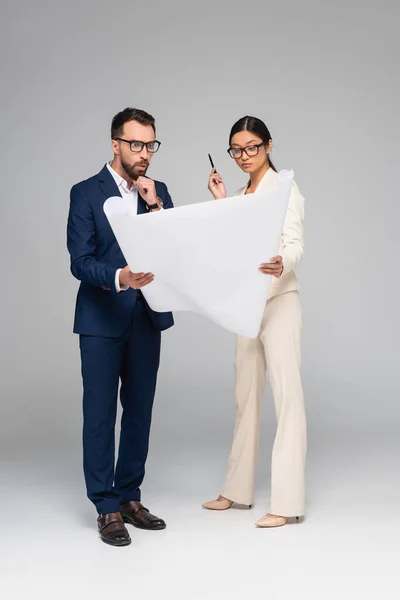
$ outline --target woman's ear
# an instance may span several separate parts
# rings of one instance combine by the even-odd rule
[[[267,154],[272,150],[273,147],[273,143],[271,138],[266,146],[266,150]]]

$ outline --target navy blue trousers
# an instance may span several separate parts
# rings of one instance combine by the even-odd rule
[[[154,328],[146,309],[145,303],[143,299],[136,302],[131,325],[122,336],[115,338],[81,335],[80,340],[83,386],[83,452],[84,472],[88,498],[95,504],[98,513],[119,512],[121,503],[133,500],[140,500],[140,486],[144,477],[146,460],[148,452],[151,417],[159,364],[161,333]],[[120,398],[123,410],[122,414],[119,450],[117,462],[115,467],[115,429],[119,381],[121,381]]]

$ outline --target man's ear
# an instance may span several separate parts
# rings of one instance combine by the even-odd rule
[[[113,139],[112,142],[112,149],[114,154],[119,155],[120,153],[120,151],[118,141]]]

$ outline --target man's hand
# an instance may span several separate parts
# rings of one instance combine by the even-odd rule
[[[282,275],[283,271],[282,256],[277,255],[271,258],[269,263],[265,263],[260,265],[259,270],[262,273],[268,275],[272,275],[278,278]]]
[[[140,176],[135,183],[141,196],[148,205],[152,205],[157,203],[156,201],[157,195],[154,181],[146,177]]]
[[[139,289],[151,283],[154,279],[154,275],[150,273],[131,273],[129,266],[124,267],[119,274],[119,281],[121,287],[130,287],[134,289]]]

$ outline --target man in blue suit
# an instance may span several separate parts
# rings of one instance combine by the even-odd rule
[[[79,333],[83,384],[83,440],[84,472],[88,497],[95,504],[98,514],[98,528],[102,541],[117,546],[128,545],[131,541],[125,522],[144,529],[163,529],[166,525],[163,520],[151,514],[141,503],[140,486],[143,480],[148,449],[152,409],[160,354],[161,331],[173,326],[172,313],[156,313],[150,309],[140,290],[153,281],[152,273],[131,273],[103,210],[104,201],[113,196],[121,196],[121,205],[126,214],[138,214],[172,208],[173,204],[165,184],[145,177],[153,155],[161,144],[155,139],[155,118],[142,110],[127,108],[114,117],[111,128],[112,146],[114,157],[98,174],[73,186],[71,190],[67,234],[67,244],[71,259],[71,272],[80,282],[76,305],[74,332]],[[121,381],[120,399],[123,409],[118,458],[114,467],[115,443],[115,427],[119,381]]]

